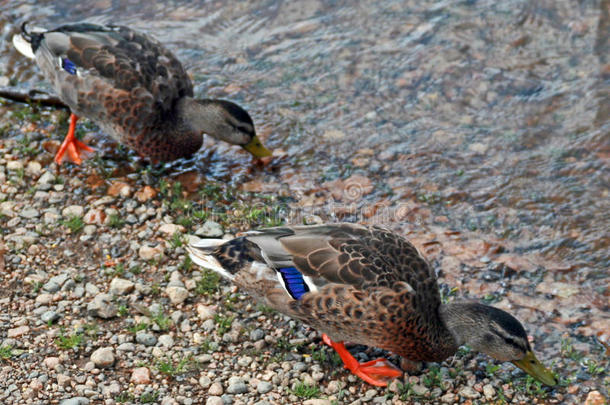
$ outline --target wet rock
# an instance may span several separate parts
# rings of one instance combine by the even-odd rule
[[[42,166],[39,162],[35,161],[29,161],[27,165],[25,171],[26,174],[31,177],[35,177],[39,176],[42,171]]]
[[[71,381],[72,381],[70,377],[66,375],[62,374],[58,374],[60,375],[57,375],[57,384],[62,387],[66,387],[66,386],[70,385]]]
[[[459,395],[466,398],[471,399],[475,399],[480,397],[480,394],[473,388],[469,386],[464,386],[466,387],[461,388],[459,392]]]
[[[39,178],[37,182],[38,185],[48,185],[50,186],[55,180],[55,176],[51,173],[47,171],[45,171]]]
[[[157,193],[155,189],[150,186],[144,186],[142,189],[137,191],[134,196],[140,203],[143,203],[155,197]]]
[[[199,319],[203,321],[210,319],[214,319],[214,318],[217,313],[215,307],[202,304],[197,304],[196,308],[198,315]]]
[[[110,366],[114,363],[115,359],[113,349],[110,347],[103,347],[105,348],[100,348],[94,351],[91,355],[90,360],[94,363],[96,367],[101,368],[105,368]]]
[[[159,260],[162,256],[164,251],[164,247],[160,244],[154,247],[146,245],[141,246],[138,253],[140,258],[143,260]]]
[[[31,219],[36,218],[40,216],[40,212],[37,209],[30,207],[23,209],[19,214],[22,218]]]
[[[171,236],[178,232],[184,232],[185,230],[184,226],[168,223],[164,224],[159,227],[159,233],[161,233],[167,236]]]
[[[10,161],[6,163],[6,166],[7,170],[12,171],[22,170],[24,168],[23,163],[19,160],[13,160],[15,161]]]
[[[218,396],[222,395],[224,391],[222,386],[220,383],[216,382],[215,382],[211,384],[209,390],[208,388],[208,393],[213,396]]]
[[[245,383],[241,382],[236,382],[238,383],[230,384],[228,387],[226,392],[229,394],[242,394],[248,392],[248,387]]]
[[[150,370],[146,367],[138,367],[133,370],[130,379],[130,381],[134,383],[135,384],[149,384],[150,382]]]
[[[43,285],[42,289],[50,293],[54,293],[60,290],[62,286],[68,279],[68,275],[64,274],[62,274],[53,277],[49,279],[49,281]]]
[[[100,209],[96,209],[94,208],[92,209],[91,209],[84,215],[83,220],[86,224],[102,225],[105,223],[106,215],[104,211]]]
[[[214,221],[208,220],[199,228],[195,231],[195,235],[202,237],[209,238],[219,238],[223,236],[224,232],[222,226],[218,223]]]
[[[241,367],[246,367],[250,364],[252,363],[253,359],[249,356],[243,356],[245,357],[240,357],[237,362],[237,364]]]
[[[50,369],[55,369],[56,366],[60,364],[60,361],[59,357],[48,357],[44,359],[43,362],[46,367]]]
[[[327,399],[310,399],[303,402],[303,405],[331,405],[331,401]],[[371,398],[365,397],[366,399],[364,400],[370,400],[372,397]],[[373,390],[375,393],[376,395],[376,391]]]
[[[336,141],[341,140],[345,138],[345,133],[339,130],[333,129],[329,130],[327,130],[323,135],[324,138],[330,141]]]
[[[607,403],[605,398],[604,397],[599,391],[594,390],[594,391],[589,392],[585,401],[585,405],[603,405]]]
[[[52,323],[59,319],[60,316],[54,311],[50,310],[45,312],[41,315],[41,321],[48,324],[48,323]]]
[[[95,296],[93,300],[87,305],[87,310],[89,315],[100,318],[105,319],[113,318],[117,315],[118,311],[117,306],[113,303],[111,294],[102,293]]]
[[[67,207],[65,207],[62,211],[62,216],[65,217],[82,217],[84,213],[84,209],[82,206],[76,205],[71,205]]]
[[[223,399],[219,396],[210,396],[206,401],[205,405],[224,405],[224,403]]]
[[[84,397],[72,397],[74,398],[65,399],[59,402],[59,405],[86,405],[90,404],[90,400],[88,398]]]
[[[110,293],[114,295],[123,295],[128,294],[134,290],[135,285],[132,281],[116,277],[112,280],[110,284]]]
[[[257,392],[260,394],[264,394],[270,392],[273,388],[273,384],[267,381],[260,381],[257,385]]]
[[[250,333],[250,340],[255,341],[255,342],[264,338],[265,334],[265,332],[261,329],[257,329],[259,328],[252,330]]]
[[[495,390],[491,384],[485,384],[483,387],[483,391],[484,395],[488,400],[492,399],[496,395],[496,391]]]
[[[130,342],[126,342],[121,344],[117,347],[117,351],[132,352],[136,350],[136,346],[132,343]]]
[[[174,285],[169,285],[166,289],[166,293],[172,304],[176,305],[184,302],[188,298],[189,294],[188,290],[182,286]]]
[[[146,346],[153,346],[157,343],[157,339],[154,334],[145,331],[141,331],[137,333],[135,338],[137,342]]]
[[[7,333],[7,337],[10,338],[14,338],[19,337],[25,335],[29,333],[30,329],[27,325],[23,325],[17,327],[8,329]]]
[[[173,338],[169,335],[167,334],[163,334],[165,335],[161,335],[158,340],[159,344],[160,344],[166,348],[170,348],[174,346],[174,342]]]
[[[440,398],[442,403],[446,403],[451,404],[455,403],[457,401],[457,397],[454,393],[450,392],[446,394],[445,394]]]
[[[132,189],[130,185],[126,183],[118,181],[114,181],[110,186],[107,191],[108,195],[114,197],[121,196],[126,198],[130,197],[132,193]]]

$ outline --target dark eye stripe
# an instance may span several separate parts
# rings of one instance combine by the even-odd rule
[[[527,351],[528,349],[527,347],[523,347],[521,344],[511,337],[509,336],[505,336],[495,329],[491,329],[494,333],[495,334],[502,339],[509,345],[514,347],[522,351]]]

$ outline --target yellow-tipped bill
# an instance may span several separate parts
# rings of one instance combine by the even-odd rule
[[[513,361],[513,364],[520,368],[531,376],[535,379],[539,381],[548,386],[553,386],[557,384],[557,380],[556,379],[550,370],[549,370],[537,359],[532,351],[528,351],[523,359],[519,360]]]
[[[258,137],[254,136],[251,141],[244,145],[241,146],[249,152],[254,156],[259,158],[272,155],[272,152],[263,145]]]

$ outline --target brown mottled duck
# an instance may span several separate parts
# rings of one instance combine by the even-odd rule
[[[270,156],[270,152],[262,144],[256,135],[253,121],[248,113],[238,105],[226,100],[193,98],[193,86],[183,66],[174,55],[155,39],[124,26],[77,23],[47,31],[39,29],[27,30],[24,23],[21,33],[13,36],[13,44],[24,55],[34,59],[61,99],[71,110],[69,131],[54,160],[60,165],[66,153],[69,159],[78,164],[82,163],[81,152],[91,152],[92,148],[77,140],[74,133],[78,117],[84,116],[94,121],[113,138],[154,162],[162,162],[190,156],[200,148],[203,142],[203,133],[232,144],[239,145],[256,157]]]
[[[500,309],[474,302],[442,303],[434,271],[405,238],[382,228],[343,223],[311,226],[288,226],[251,231],[231,240],[202,239],[189,245],[189,253],[196,264],[216,271],[269,307],[308,324],[323,333],[323,341],[335,349],[348,369],[370,384],[383,386],[403,373],[384,358],[360,364],[345,348],[343,341],[383,348],[413,361],[441,361],[454,354],[460,346],[465,344],[500,361],[510,361],[544,384],[556,385],[556,378],[535,357],[522,324],[510,314]]]

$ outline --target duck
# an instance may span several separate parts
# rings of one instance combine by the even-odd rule
[[[516,318],[503,310],[473,301],[442,302],[434,270],[413,245],[403,237],[383,227],[344,223],[331,223],[316,225],[283,226],[248,231],[231,240],[193,238],[186,248],[194,264],[216,272],[265,305],[314,328],[322,333],[322,341],[336,351],[347,369],[368,383],[377,386],[386,386],[392,379],[402,376],[402,371],[385,358],[359,363],[347,349],[345,341],[385,349],[413,362],[439,362],[455,354],[460,346],[467,345],[502,362],[510,361],[537,380],[549,386],[557,385],[556,377],[535,356],[523,326]]]
[[[259,159],[272,154],[257,137],[253,121],[247,111],[231,101],[219,99],[194,99],[193,85],[183,66],[173,53],[151,36],[121,25],[101,25],[82,22],[60,26],[51,30],[36,28],[28,30],[26,22],[22,25],[21,32],[13,36],[12,41],[16,49],[25,56],[35,60],[45,77],[52,85],[58,96],[71,110],[69,130],[54,159],[59,166],[65,158],[77,164],[94,150],[74,137],[78,117],[86,117],[98,124],[101,129],[119,142],[131,148],[154,163],[171,161],[194,154],[203,145],[203,134],[240,146]]]

